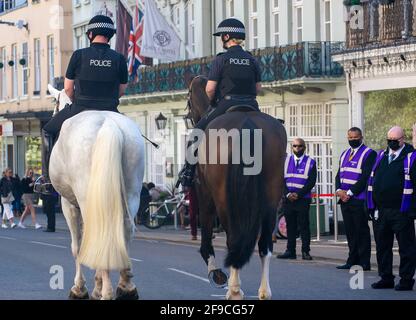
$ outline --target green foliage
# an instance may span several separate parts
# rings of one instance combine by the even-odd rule
[[[366,93],[365,97],[364,122],[365,132],[364,132],[366,144],[376,150],[385,149],[388,130],[393,126],[397,125],[402,127],[405,131],[405,141],[412,144],[412,127],[416,120],[416,88],[412,89],[389,90],[381,91],[377,91]]]

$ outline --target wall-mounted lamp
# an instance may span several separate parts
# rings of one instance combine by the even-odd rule
[[[352,65],[356,68],[357,67],[357,63],[354,61],[352,61]]]
[[[383,57],[384,62],[388,64],[389,64],[389,61],[387,57]]]
[[[158,130],[165,130],[167,123],[167,119],[161,112],[155,120],[156,124]]]
[[[368,65],[372,66],[371,65],[373,64],[371,60],[372,59],[368,59],[367,61]]]
[[[402,54],[401,53],[400,58],[402,61],[406,61],[406,57]]]

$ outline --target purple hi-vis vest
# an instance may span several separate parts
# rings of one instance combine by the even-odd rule
[[[285,174],[284,176],[286,185],[290,193],[291,192],[297,192],[302,189],[305,185],[309,176],[310,169],[315,165],[315,160],[306,155],[304,156],[302,160],[299,164],[298,168],[296,168],[296,162],[293,155],[287,155],[285,163]],[[305,195],[305,198],[311,198],[311,192]]]
[[[410,173],[410,169],[414,163],[416,159],[416,151],[408,153],[404,160],[404,175],[405,177],[403,193],[401,207],[401,212],[405,212],[409,211],[411,205],[413,193],[414,191],[414,187],[411,180]],[[373,193],[374,175],[380,163],[385,155],[385,151],[381,150],[378,154],[376,161],[373,167],[371,175],[369,179],[368,185],[367,196],[367,205],[369,209],[375,209],[375,204],[373,200]]]
[[[362,174],[362,166],[365,161],[372,150],[364,145],[362,145],[353,156],[350,162],[349,160],[351,152],[351,148],[344,151],[341,156],[340,161],[340,183],[341,181],[340,189],[345,191],[350,190],[353,185],[357,183],[360,178]],[[354,195],[353,198],[360,200],[366,200],[366,192],[365,190],[358,195]]]

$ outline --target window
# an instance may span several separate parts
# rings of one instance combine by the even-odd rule
[[[55,52],[54,45],[54,40],[53,36],[48,36],[48,83],[52,85],[54,85],[54,59]]]
[[[2,13],[6,11],[13,10],[17,8],[27,4],[27,0],[2,0],[4,1],[0,1],[0,13]]]
[[[6,48],[2,47],[4,48],[0,48],[0,61],[3,65],[3,66],[0,70],[0,101],[2,101],[6,100],[7,96],[7,87],[6,68]]]
[[[174,5],[171,11],[171,19],[173,23],[177,26],[181,25],[180,24],[180,8],[179,4],[175,4],[177,5]]]
[[[17,45],[15,44],[13,44],[11,48],[11,61],[13,61],[12,72],[12,98],[15,99],[18,97],[18,83],[17,64]]]
[[[271,5],[272,11],[271,9],[272,14],[271,19],[271,31],[272,29],[271,36],[271,45],[274,46],[279,46],[280,41],[279,36],[279,12],[280,14],[279,7],[279,0],[271,0]]]
[[[190,0],[188,6],[188,43],[192,50],[192,52],[195,52],[195,6],[193,0]]]
[[[253,49],[258,48],[258,19],[257,4],[257,0],[250,0],[250,25],[251,43],[250,47]]]
[[[22,67],[22,96],[27,96],[28,94],[28,45],[27,43],[23,43],[22,46],[22,59],[26,60],[25,61],[25,63]]]
[[[295,8],[295,27],[296,25],[295,32],[295,42],[302,42],[303,40],[303,7],[300,6]]]
[[[226,5],[226,16],[227,18],[234,17],[234,0],[227,0]]]
[[[324,25],[325,37],[325,41],[331,41],[331,2],[330,0],[326,0],[324,3]]]
[[[33,95],[40,95],[41,87],[41,69],[40,60],[41,62],[40,55],[40,39],[35,39],[34,42],[34,91]]]
[[[77,49],[81,49],[86,47],[87,46],[86,39],[87,41],[86,32],[86,25],[82,26],[75,28],[74,32],[75,38],[75,48]]]

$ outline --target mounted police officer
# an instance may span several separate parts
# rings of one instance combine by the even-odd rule
[[[404,143],[404,130],[399,127],[394,127],[389,130],[387,137],[388,148],[379,152],[368,183],[367,202],[373,220],[374,234],[376,243],[377,259],[380,280],[372,284],[373,289],[383,289],[394,288],[398,291],[408,291],[412,290],[415,282],[414,278],[416,266],[416,247],[414,218],[416,218],[416,201],[414,189],[416,185],[416,153],[411,145]],[[393,246],[394,236],[396,236],[399,248],[400,261],[399,272],[400,282],[395,286],[393,271]]]
[[[208,124],[215,118],[225,113],[230,107],[238,105],[248,105],[259,111],[258,104],[256,100],[257,93],[261,90],[261,76],[258,63],[254,57],[241,46],[246,37],[245,27],[243,23],[236,19],[230,18],[221,22],[213,36],[220,36],[226,53],[221,53],[213,60],[206,88],[206,93],[210,101],[213,108],[208,114],[199,121],[195,127],[196,129],[205,130]],[[186,162],[184,167],[179,174],[179,181],[185,187],[191,187],[195,170],[195,166]]]
[[[35,186],[35,191],[46,194],[51,193],[53,189],[49,179],[49,160],[53,145],[65,120],[85,110],[98,110],[118,112],[119,98],[123,95],[127,85],[128,77],[127,64],[125,58],[114,50],[110,49],[109,42],[116,32],[112,19],[106,16],[98,15],[90,20],[87,30],[87,36],[91,43],[89,48],[81,49],[74,52],[69,63],[64,84],[65,92],[73,102],[72,105],[68,105],[49,121],[42,129],[42,168],[43,176]]]
[[[337,174],[335,182],[336,186],[336,193],[339,198],[349,249],[349,255],[346,264],[336,267],[339,269],[349,269],[354,265],[361,265],[364,271],[369,271],[371,268],[370,260],[371,256],[371,240],[370,231],[368,223],[368,214],[365,207],[366,191],[367,182],[370,176],[376,157],[376,152],[363,144],[363,138],[361,129],[354,127],[348,130],[348,140],[350,147],[341,154],[339,170]]]

